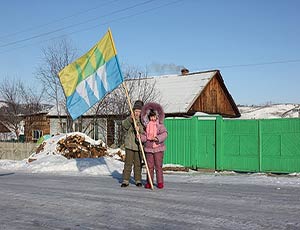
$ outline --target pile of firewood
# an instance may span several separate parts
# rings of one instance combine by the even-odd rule
[[[44,150],[44,148],[46,144],[46,142],[44,142],[38,146],[36,150],[36,154],[37,154]]]
[[[82,136],[75,134],[77,135],[74,135],[68,136],[64,139],[59,140],[57,148],[57,151],[61,153],[64,156],[69,159],[74,158],[98,158],[106,155],[107,148],[101,145],[94,145],[86,141],[85,140],[84,136]]]

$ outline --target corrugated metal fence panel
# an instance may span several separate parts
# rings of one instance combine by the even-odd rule
[[[191,167],[191,140],[193,129],[191,119],[181,119],[175,118],[173,119],[165,119],[165,125],[168,132],[168,136],[166,142],[166,150],[164,156],[164,164],[179,164],[187,167]]]
[[[215,151],[216,151],[215,147],[216,141],[215,136],[216,136],[215,132],[216,128],[215,129],[216,124],[215,119],[211,120],[201,118],[201,119],[196,118],[192,120],[194,124],[193,127],[194,131],[195,129],[194,138],[191,144],[192,144],[191,151],[192,149],[191,156],[191,164],[193,168],[214,169],[215,169]]]
[[[288,118],[290,119],[279,119],[261,120],[260,123],[261,147],[261,171],[266,172],[300,172],[300,119]]]
[[[167,148],[164,157],[164,163],[166,164],[170,163],[174,164],[178,164],[195,169],[198,168],[215,169],[215,120],[200,120],[196,117],[189,119],[180,119],[176,118],[172,119],[166,119],[165,124],[168,131],[168,137],[166,143]]]
[[[251,172],[259,172],[259,147],[258,124],[258,120],[223,120],[222,127],[221,129],[222,135],[221,151],[216,153],[216,157],[219,158],[218,162],[217,169],[224,170],[246,171]]]

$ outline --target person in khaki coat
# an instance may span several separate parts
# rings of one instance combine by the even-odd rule
[[[141,187],[142,185],[141,179],[142,169],[141,164],[142,158],[142,154],[137,136],[137,133],[134,127],[134,123],[132,117],[130,116],[122,121],[122,125],[125,131],[125,161],[123,173],[123,181],[120,187],[127,187],[129,184],[130,177],[132,169],[132,164],[134,168],[134,178],[136,186]],[[144,133],[144,128],[141,122],[140,118],[141,110],[144,104],[142,101],[138,100],[134,102],[133,110],[139,133],[140,134]]]

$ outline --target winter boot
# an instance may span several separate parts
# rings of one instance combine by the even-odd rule
[[[129,183],[124,183],[124,181],[121,185],[121,187],[128,187],[129,185]]]
[[[163,183],[158,183],[157,188],[162,189],[163,189],[164,185]]]
[[[145,185],[145,189],[151,189],[151,187],[150,183],[146,183]]]

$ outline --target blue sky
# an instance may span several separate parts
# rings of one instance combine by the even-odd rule
[[[1,0],[0,25],[1,30],[0,39],[0,81],[7,77],[18,78],[31,85],[39,85],[34,76],[37,67],[41,64],[42,54],[41,49],[51,45],[55,39],[64,37],[71,40],[73,44],[78,50],[78,56],[84,55],[105,33],[109,26],[112,31],[120,62],[148,70],[150,76],[165,73],[174,74],[177,69],[183,66],[187,68],[192,72],[219,69],[227,87],[237,104],[292,103],[300,103],[299,87],[300,83],[300,13],[300,1],[296,0],[154,0],[142,0],[138,1],[130,0],[88,0],[84,1],[72,0],[25,0]],[[160,69],[159,73],[155,70]]]

